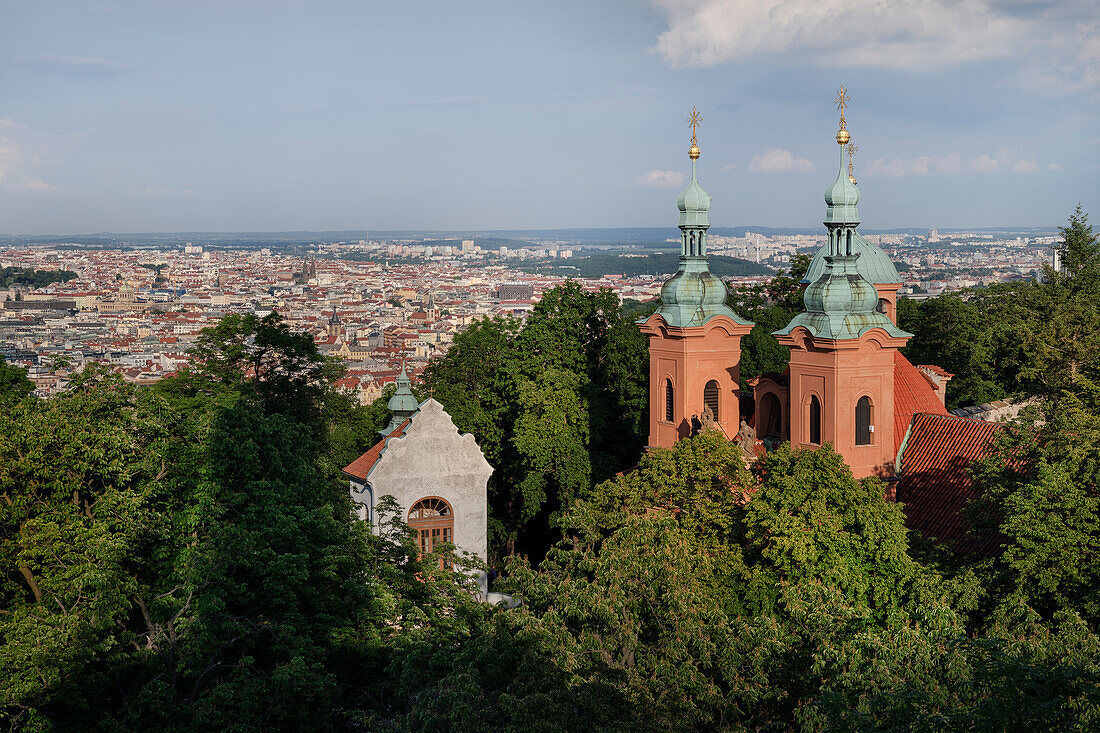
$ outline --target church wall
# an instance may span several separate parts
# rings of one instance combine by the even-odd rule
[[[650,335],[650,447],[670,447],[678,440],[691,434],[691,418],[704,412],[704,388],[711,379],[719,383],[719,413],[717,423],[728,438],[736,437],[740,421],[740,407],[737,393],[739,385],[740,335],[732,335],[722,327],[709,326],[679,329],[674,333],[655,325],[647,324],[645,329]],[[671,377],[674,385],[674,423],[665,422],[665,381]]]
[[[810,344],[791,350],[790,376],[791,394],[791,443],[797,447],[817,447],[809,442],[809,403],[811,394],[817,394],[822,404],[821,425],[822,443],[828,442],[843,455],[857,477],[890,474],[895,453],[892,418],[894,401],[893,369],[893,349],[880,347],[876,342],[866,339],[848,343],[840,342],[837,348],[816,348]],[[871,423],[873,427],[870,445],[856,445],[855,410],[858,400],[866,394],[872,401]]]

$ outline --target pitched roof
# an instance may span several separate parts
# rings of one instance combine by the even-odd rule
[[[411,420],[406,419],[391,433],[383,438],[370,449],[342,470],[344,474],[361,481],[366,481],[372,469],[379,459],[389,440],[403,436],[405,431]]]
[[[948,415],[919,413],[914,416],[898,458],[899,477],[895,499],[903,504],[907,525],[926,537],[933,538],[952,547],[955,551],[989,556],[995,553],[1000,543],[1000,537],[993,531],[973,531],[962,510],[977,497],[969,471],[973,463],[988,453],[988,445],[1002,425]]]
[[[899,351],[895,351],[894,368],[894,418],[895,440],[894,445],[900,447],[915,413],[927,413],[937,415],[948,415],[947,411],[933,390],[928,381]]]

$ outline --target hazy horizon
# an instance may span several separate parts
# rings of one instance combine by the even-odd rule
[[[822,193],[841,166],[834,95],[843,82],[851,97],[846,120],[858,149],[854,162],[865,229],[1043,227],[1061,225],[1079,201],[1097,216],[1100,199],[1100,5],[1085,0],[880,3],[856,0],[839,5],[808,0],[678,0],[480,4],[319,2],[180,0],[46,3],[12,0],[0,12],[0,230],[31,234],[391,230],[413,223],[427,231],[673,226],[676,195],[690,174],[686,117],[694,104],[701,110],[699,181],[713,195],[712,222],[754,220],[770,228],[818,228],[824,211]]]

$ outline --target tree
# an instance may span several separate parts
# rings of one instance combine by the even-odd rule
[[[786,326],[803,308],[803,288],[801,282],[808,270],[812,260],[808,255],[792,255],[789,271],[779,271],[769,282],[759,285],[731,289],[726,302],[741,317],[753,321],[754,327],[741,343],[740,379],[742,389],[748,389],[748,381],[765,373],[781,373],[786,370],[789,359],[789,350],[780,345],[772,333]]]
[[[1095,268],[1100,260],[1100,242],[1088,223],[1088,217],[1079,203],[1069,218],[1067,226],[1058,228],[1062,236],[1059,248],[1063,270],[1071,278],[1087,268]]]
[[[495,470],[490,482],[490,548],[493,555],[524,551],[539,557],[556,538],[555,517],[574,495],[586,492],[592,485],[633,464],[641,450],[648,416],[648,356],[645,339],[609,290],[587,293],[572,280],[547,292],[522,324],[512,319],[482,319],[457,336],[448,354],[430,364],[422,379],[452,416],[459,429],[473,434]],[[551,435],[565,440],[564,445],[546,441]]]
[[[0,411],[10,408],[33,392],[35,387],[32,381],[28,379],[26,370],[10,364],[0,356]]]

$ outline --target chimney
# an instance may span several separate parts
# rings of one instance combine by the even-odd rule
[[[916,368],[927,380],[939,399],[941,404],[945,405],[945,396],[947,385],[955,375],[948,372],[940,367],[932,365],[917,365]]]

